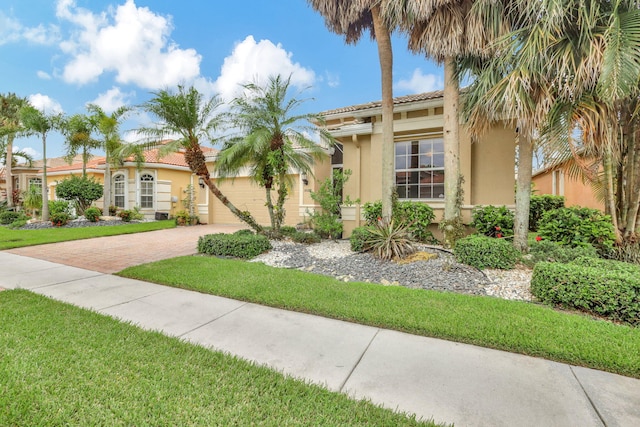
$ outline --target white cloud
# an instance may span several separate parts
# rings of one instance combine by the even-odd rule
[[[28,100],[31,105],[36,108],[48,114],[56,114],[64,112],[61,104],[56,101],[48,96],[38,93],[36,94],[29,95]]]
[[[60,39],[59,28],[53,24],[46,27],[41,24],[36,27],[24,27],[19,20],[8,16],[0,11],[0,45],[17,42],[24,40],[34,44],[49,45],[53,44]]]
[[[281,75],[285,77],[291,76],[291,85],[300,88],[312,85],[315,81],[316,77],[313,70],[305,68],[298,63],[292,62],[292,54],[288,52],[279,44],[275,45],[270,40],[262,40],[257,43],[251,34],[235,46],[231,55],[225,58],[220,75],[214,84],[216,91],[227,101],[236,96],[241,89],[241,84],[252,83],[264,83],[269,76]]]
[[[394,85],[394,89],[405,91],[412,93],[419,93],[428,92],[441,89],[444,87],[443,79],[439,76],[432,74],[423,74],[420,69],[415,69],[410,79],[408,80],[400,80]]]
[[[45,80],[49,80],[52,78],[51,75],[44,71],[40,70],[37,71],[37,76],[41,79]]]
[[[22,148],[18,146],[14,145],[13,146],[12,152],[17,152],[21,151],[32,157],[33,159],[37,159],[41,157],[43,155],[38,151],[30,147],[26,147]],[[22,158],[17,161],[22,162]]]
[[[134,0],[128,0],[123,4],[97,15],[85,9],[76,6],[75,0],[59,0],[57,6],[57,16],[76,25],[80,29],[72,38],[61,43],[60,48],[71,57],[63,71],[64,81],[71,83],[84,84],[97,80],[104,72],[115,72],[118,83],[127,84],[135,84],[144,88],[153,89],[174,86],[178,83],[192,81],[199,76],[201,57],[194,49],[181,49],[169,39],[172,28],[171,19],[156,14],[146,7],[137,7]]]
[[[327,71],[325,73],[325,79],[329,87],[334,88],[338,87],[340,84],[340,77],[338,74],[334,74]]]
[[[123,106],[128,104],[128,100],[135,96],[135,92],[123,93],[119,88],[114,86],[106,92],[99,94],[97,98],[90,102],[99,106],[108,114]]]

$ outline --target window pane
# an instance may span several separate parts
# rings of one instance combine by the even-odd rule
[[[443,142],[442,138],[413,141],[399,142],[395,144],[395,163],[397,191],[399,199],[439,199],[444,198],[444,163]]]
[[[444,153],[444,149],[443,140],[442,138],[437,138],[439,139],[435,139],[431,140],[432,145],[432,149],[434,153]]]
[[[444,185],[438,184],[437,184],[433,186],[433,198],[445,199],[444,198]]]
[[[397,172],[396,175],[396,184],[400,185],[403,184],[407,184],[409,181],[409,172]]]
[[[406,169],[407,167],[407,160],[406,156],[396,156],[395,160],[396,170],[399,169]]]
[[[432,198],[432,188],[429,186],[421,186],[420,189],[420,197],[421,199],[425,199]]]
[[[399,142],[395,144],[395,152],[396,156],[402,155],[406,155],[407,153],[408,144],[405,142]]]
[[[408,188],[408,198],[415,199],[419,198],[418,197],[418,185],[410,185]]]
[[[433,155],[433,167],[444,167],[444,153],[438,153]]]
[[[407,198],[406,193],[407,188],[406,185],[399,185],[396,187],[397,191],[398,197],[403,199],[406,198]]]

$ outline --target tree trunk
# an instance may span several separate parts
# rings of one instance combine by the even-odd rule
[[[518,168],[516,188],[516,203],[514,223],[514,239],[513,243],[516,248],[523,253],[528,253],[528,240],[529,218],[531,189],[532,171],[533,149],[531,134],[528,130],[521,129],[518,138]]]
[[[42,204],[41,217],[42,221],[49,221],[49,210],[48,203],[49,199],[48,195],[47,172],[47,167],[46,144],[46,135],[43,135],[43,164],[42,191]]]
[[[285,210],[284,206],[288,193],[286,182],[286,175],[279,176],[278,191],[277,207],[276,216],[276,230],[275,230],[278,235],[280,234],[280,229],[283,224],[285,216]]]
[[[248,225],[258,233],[263,233],[263,228],[259,225],[248,211],[241,211],[234,206],[212,181],[208,174],[202,177],[205,183],[212,193],[239,219],[244,222]]]
[[[109,150],[106,150],[105,159],[105,167],[103,187],[103,215],[108,217],[110,213],[109,211],[109,207],[111,203],[110,194],[111,190],[110,189],[111,185],[110,162]]]
[[[393,118],[393,59],[392,48],[389,30],[382,20],[379,7],[377,5],[371,8],[375,35],[377,43],[381,73],[382,97],[382,130],[383,134],[382,149],[382,217],[387,220],[391,218],[392,214],[392,196],[395,185],[394,162],[394,141]]]
[[[640,206],[640,145],[636,139],[636,134],[635,129],[627,135],[629,148],[628,159],[627,158],[629,172],[627,180],[629,187],[627,190],[630,196],[629,210],[627,213],[627,219],[624,238],[627,239],[635,236],[636,230],[636,225],[638,221],[638,214]]]
[[[455,65],[453,57],[447,57],[444,62],[445,85],[444,90],[444,103],[443,107],[444,119],[443,129],[444,161],[445,175],[444,179],[445,193],[444,219],[446,222],[454,220],[460,215],[459,208],[456,203],[458,196],[458,181],[460,173],[459,115],[458,106],[459,91],[458,82],[455,76],[454,69]]]
[[[275,219],[273,204],[271,194],[271,186],[265,186],[266,203],[268,211],[272,229],[275,233],[276,225],[276,217]]]
[[[613,165],[611,149],[611,142],[607,141],[604,154],[603,155],[603,168],[605,184],[606,206],[610,213],[614,227],[615,239],[618,244],[621,240],[620,231],[618,224],[618,213],[616,210],[615,197],[613,179]]]
[[[13,158],[12,154],[14,135],[10,133],[7,137],[7,149],[5,167],[6,184],[7,198],[7,207],[13,207],[13,187],[12,166]]]

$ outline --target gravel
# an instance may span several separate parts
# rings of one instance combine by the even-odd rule
[[[433,246],[421,246],[418,250],[437,255],[433,259],[402,264],[391,261],[382,261],[367,253],[356,253],[352,252],[348,241],[324,241],[318,244],[306,245],[283,241],[272,241],[272,250],[253,259],[252,262],[261,262],[274,267],[297,269],[334,277],[345,282],[357,281],[377,283],[389,286],[402,286],[415,289],[424,289],[455,292],[474,295],[489,295],[507,299],[531,301],[531,296],[529,292],[530,271],[524,269],[511,271],[491,270],[481,271],[473,267],[457,263],[453,254],[448,251]]]

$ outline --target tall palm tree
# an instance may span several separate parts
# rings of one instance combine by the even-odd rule
[[[13,207],[13,185],[12,168],[14,163],[13,158],[13,142],[16,136],[21,129],[19,117],[19,112],[21,108],[27,104],[26,98],[22,98],[13,93],[0,94],[0,135],[6,136],[6,152],[5,167],[7,198],[7,206]]]
[[[111,174],[110,170],[112,165],[117,165],[121,164],[121,160],[116,154],[122,145],[122,141],[120,135],[120,126],[122,121],[131,110],[131,107],[121,106],[110,114],[107,114],[100,106],[93,104],[88,104],[87,109],[91,114],[91,119],[95,125],[97,131],[101,136],[100,146],[105,150],[105,168],[103,192],[103,216],[109,215],[109,207],[111,203]]]
[[[141,150],[159,147],[158,141],[178,135],[178,138],[160,146],[158,154],[163,155],[185,149],[185,160],[192,172],[202,179],[212,193],[239,219],[247,224],[257,232],[263,232],[262,228],[249,212],[241,211],[220,191],[211,178],[200,143],[200,139],[213,140],[213,132],[222,125],[222,115],[216,113],[216,109],[221,105],[221,100],[217,96],[207,99],[194,87],[186,88],[180,84],[176,93],[165,89],[154,93],[154,98],[143,104],[142,108],[156,117],[159,121],[155,127],[145,127],[137,130],[148,139],[144,143],[126,146],[120,152],[137,154],[138,160]]]
[[[47,135],[53,130],[59,128],[62,118],[62,114],[47,114],[28,104],[20,110],[20,117],[25,135],[37,134],[41,137],[43,152],[43,170],[41,191],[42,199],[41,219],[45,222],[49,220],[47,173],[47,157],[46,153],[47,141]]]
[[[297,115],[293,113],[305,100],[289,97],[290,78],[284,79],[280,76],[272,76],[264,86],[254,83],[244,85],[243,94],[232,101],[231,119],[233,126],[239,130],[239,135],[227,140],[217,159],[216,168],[222,177],[237,176],[243,167],[250,167],[252,179],[265,189],[266,199],[274,237],[279,237],[285,215],[284,204],[288,195],[291,170],[312,175],[312,166],[315,159],[319,159],[326,154],[322,147],[304,135],[318,131],[314,123],[323,123],[323,117],[318,114],[309,113]],[[320,132],[325,141],[334,140],[325,129],[321,128]],[[272,193],[277,186],[277,202],[273,204]]]
[[[395,177],[393,164],[394,158],[393,103],[393,56],[390,36],[392,28],[383,18],[380,6],[388,1],[374,0],[308,0],[309,4],[324,17],[326,26],[332,31],[345,37],[346,43],[357,43],[364,32],[368,30],[377,43],[381,71],[383,135],[382,152],[382,216],[389,219],[392,214],[392,196],[395,185]]]
[[[487,27],[485,18],[496,17],[490,9],[479,17],[468,13],[474,4],[473,0],[426,0],[422,1],[404,0],[390,0],[381,3],[383,16],[398,27],[409,36],[408,46],[412,51],[422,53],[444,65],[444,113],[443,133],[445,178],[444,237],[444,243],[449,246],[453,244],[452,240],[455,233],[452,224],[460,222],[461,213],[458,204],[461,178],[460,165],[459,123],[459,82],[456,70],[456,60],[460,57],[472,55],[477,57],[490,55],[489,41],[505,28],[501,24],[494,27]]]
[[[86,114],[76,114],[64,119],[62,123],[62,131],[65,137],[66,159],[68,163],[72,162],[74,157],[80,154],[82,158],[82,177],[86,178],[86,166],[92,155],[91,151],[100,147],[100,142],[94,138],[92,134],[96,129],[96,125]]]

